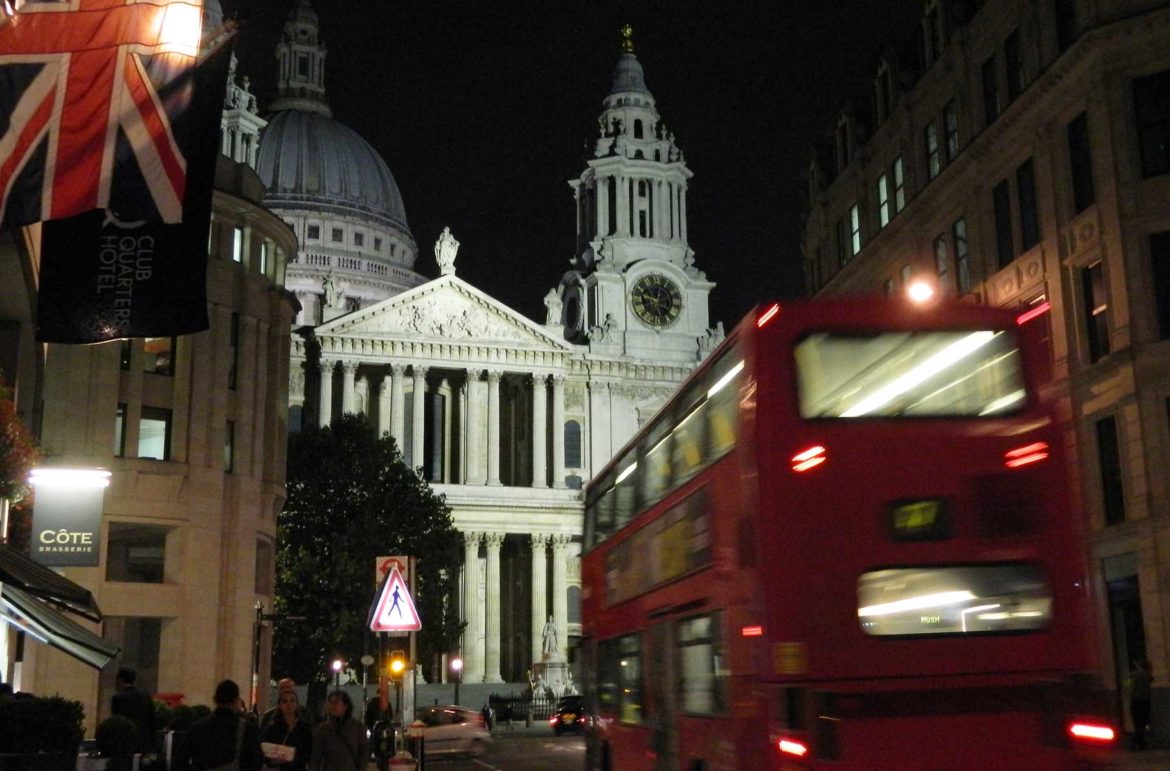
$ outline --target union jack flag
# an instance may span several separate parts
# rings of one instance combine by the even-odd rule
[[[68,217],[95,209],[105,209],[121,220],[157,220],[175,224],[182,220],[187,163],[182,142],[191,90],[191,74],[198,50],[202,0],[16,0],[16,14],[0,21],[0,228]]]

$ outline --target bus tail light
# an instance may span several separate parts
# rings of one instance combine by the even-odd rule
[[[1027,311],[1019,315],[1016,320],[1017,325],[1021,326],[1031,320],[1049,311],[1051,307],[1051,303],[1046,301],[1031,308]]]
[[[794,757],[801,758],[807,757],[809,750],[808,744],[792,738],[782,738],[777,741],[777,747],[782,754]]]
[[[1049,457],[1049,445],[1044,442],[1035,442],[1030,444],[1007,451],[1004,456],[1005,460],[1005,466],[1009,468],[1017,468],[1044,460]]]
[[[765,311],[760,315],[756,322],[757,328],[761,328],[774,318],[780,312],[780,308],[779,304],[773,304]]]
[[[1115,729],[1107,723],[1089,720],[1074,720],[1068,724],[1067,732],[1075,744],[1094,746],[1101,746],[1113,743],[1116,738]]]
[[[793,472],[804,472],[822,464],[827,460],[827,449],[821,445],[817,445],[806,449],[794,455],[791,460]]]

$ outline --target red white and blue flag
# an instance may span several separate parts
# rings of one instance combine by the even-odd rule
[[[0,22],[0,209],[5,227],[67,217],[95,209],[107,209],[121,222],[154,218],[166,223],[181,222],[187,164],[180,139],[191,92],[190,74],[198,54],[201,0],[69,0],[65,1],[17,0],[14,15]]]

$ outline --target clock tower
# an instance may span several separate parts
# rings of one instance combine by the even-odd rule
[[[569,184],[574,189],[577,214],[577,236],[572,268],[560,282],[561,319],[566,340],[589,344],[592,350],[659,361],[698,362],[714,343],[717,332],[708,329],[708,296],[714,285],[694,264],[694,251],[688,246],[686,192],[691,173],[673,135],[661,120],[634,51],[631,28],[622,28],[622,49],[598,124],[599,134],[584,172]]]

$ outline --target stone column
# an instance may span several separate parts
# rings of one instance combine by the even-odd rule
[[[464,484],[482,484],[482,478],[479,472],[483,462],[481,455],[480,422],[480,413],[475,395],[475,388],[480,376],[480,371],[476,369],[468,369],[465,383],[466,403],[466,421],[464,429],[465,440],[464,467]]]
[[[379,390],[378,429],[379,436],[391,431],[391,424],[390,420],[392,411],[392,400],[391,396],[392,386],[392,375],[388,374],[382,376],[381,386]]]
[[[610,182],[608,178],[602,176],[595,179],[596,193],[596,205],[597,233],[596,238],[601,238],[607,236],[609,232],[608,207],[608,191],[610,187]]]
[[[425,462],[425,412],[426,378],[427,368],[416,364],[412,367],[413,371],[412,438],[412,451],[410,463],[412,468],[416,469],[422,467]]]
[[[565,488],[565,456],[564,433],[565,420],[564,413],[564,394],[565,378],[563,374],[554,374],[552,378],[553,390],[552,416],[553,458],[553,474],[552,487],[557,488]]]
[[[355,413],[355,377],[358,366],[358,363],[354,361],[342,361],[343,379],[342,410],[343,414]]]
[[[553,577],[552,581],[553,617],[557,635],[557,655],[563,657],[567,654],[567,628],[568,620],[567,597],[567,569],[566,558],[569,536],[564,534],[552,535],[553,552],[552,557]]]
[[[469,682],[481,682],[483,675],[483,654],[479,643],[480,629],[480,616],[478,554],[482,534],[478,532],[463,532],[465,549],[464,564],[463,613],[466,624],[463,634],[464,681]]]
[[[503,682],[500,672],[500,629],[501,625],[500,610],[501,591],[500,586],[500,551],[504,538],[503,533],[489,533],[484,536],[487,557],[485,583],[486,596],[485,607],[485,646],[486,652],[484,676],[483,681],[487,683],[496,683]]]
[[[488,404],[487,434],[488,444],[488,475],[487,484],[493,486],[501,485],[500,474],[500,381],[503,373],[497,371],[488,371],[489,396]]]
[[[547,619],[547,547],[550,537],[546,534],[531,534],[531,543],[532,573],[531,581],[532,601],[531,616],[532,650],[531,656],[534,663],[542,660],[543,642],[543,629]]]
[[[686,188],[685,184],[680,184],[678,188],[678,194],[679,204],[678,208],[679,214],[679,227],[678,227],[680,239],[685,243],[687,242],[686,202]]]
[[[390,431],[396,442],[400,452],[404,451],[404,388],[405,364],[391,364],[392,379],[391,386]]]
[[[616,231],[616,236],[627,236],[630,234],[629,227],[629,180],[620,174],[615,176],[615,190],[617,198],[616,205],[616,213],[618,220]]]
[[[546,439],[548,430],[547,419],[547,396],[546,375],[541,373],[533,373],[532,380],[532,467],[533,472],[532,487],[537,488],[548,488],[547,477],[547,444]]]
[[[332,403],[333,372],[335,363],[333,360],[322,358],[319,363],[320,384],[319,393],[319,426],[323,428],[329,425],[331,421]]]

